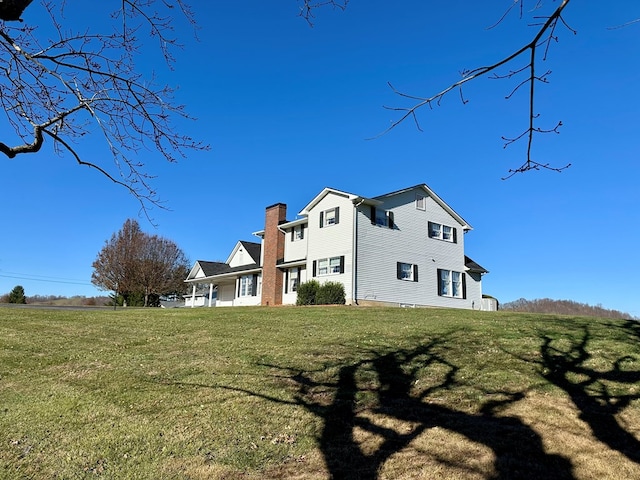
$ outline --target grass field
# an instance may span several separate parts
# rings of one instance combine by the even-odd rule
[[[261,478],[338,479],[640,479],[640,323],[600,319],[431,309],[323,308],[245,308],[83,311],[0,308],[0,478],[255,479]]]

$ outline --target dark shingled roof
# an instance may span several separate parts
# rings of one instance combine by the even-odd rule
[[[244,241],[239,241],[243,246],[249,255],[253,258],[256,263],[260,263],[261,251],[261,244],[259,243]]]
[[[482,273],[480,274],[488,273],[488,270],[485,269],[467,256],[465,256],[465,265],[471,272]]]
[[[234,267],[230,267],[227,263],[218,262],[198,261],[206,277],[210,277],[218,275],[240,272],[260,268],[260,266],[256,263]]]

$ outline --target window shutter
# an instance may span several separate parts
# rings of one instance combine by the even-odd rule
[[[240,296],[241,284],[241,278],[238,278],[237,281],[237,295],[235,296],[239,297]]]
[[[322,228],[323,228],[324,218],[324,212],[320,212],[320,216],[319,227]]]
[[[301,225],[300,228],[300,239],[304,239],[304,235],[305,225]]]
[[[418,266],[419,265],[415,264],[413,266],[413,280],[414,282],[418,282]]]
[[[457,243],[457,228],[453,227],[452,230],[453,228],[453,243]]]
[[[376,225],[376,210],[375,206],[372,205],[370,208],[370,217],[371,223],[372,225]]]
[[[461,275],[462,275],[462,298],[466,299],[467,298],[466,287],[466,273],[463,272]]]
[[[344,256],[340,256],[340,273],[344,273],[345,269],[344,267],[345,261],[345,256],[343,255]]]
[[[252,287],[251,294],[252,296],[256,296],[257,294],[258,276],[257,274],[253,274],[252,281]]]
[[[312,264],[312,277],[316,277],[317,266],[317,262],[315,259]]]
[[[291,229],[291,241],[293,242],[295,238],[295,227]]]
[[[402,271],[401,262],[397,262],[397,279],[402,279]]]
[[[339,207],[335,207],[335,224],[338,224],[339,222]]]
[[[390,229],[394,229],[395,228],[394,217],[394,213],[391,211],[389,211],[388,214],[388,226]]]
[[[442,276],[441,269],[437,269],[437,281],[438,295],[441,296],[442,294]]]
[[[432,222],[430,221],[428,221],[428,235],[431,239],[432,235]]]
[[[286,269],[285,272],[284,291],[285,295],[286,294],[288,293],[289,277],[289,269]]]

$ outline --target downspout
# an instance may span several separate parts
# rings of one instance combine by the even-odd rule
[[[358,221],[358,207],[364,203],[364,200],[360,200],[357,204],[354,204],[354,219],[353,224],[352,267],[352,304],[358,306],[357,297],[357,251],[358,243],[357,245]]]

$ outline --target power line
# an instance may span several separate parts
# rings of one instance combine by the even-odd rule
[[[42,282],[65,284],[71,284],[78,285],[91,286],[92,284],[85,281],[76,280],[72,279],[66,279],[58,277],[53,277],[34,274],[26,274],[11,272],[4,272],[0,273],[0,277],[24,280]]]

